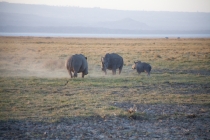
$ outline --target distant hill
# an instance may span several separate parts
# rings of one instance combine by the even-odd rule
[[[131,11],[115,10],[95,8],[64,7],[54,6],[41,5],[19,4],[10,3],[4,2],[0,2],[0,32],[55,32],[75,32],[82,33],[80,32],[91,33],[145,33],[158,32],[185,32],[187,33],[192,32],[201,33],[206,32],[210,32],[210,13],[204,13],[196,12],[192,13],[184,12],[165,12],[143,11]]]
[[[101,22],[95,25],[97,27],[102,27],[112,29],[119,29],[134,30],[145,30],[152,29],[147,25],[145,23],[139,22],[130,18],[124,18],[126,19],[116,20],[118,21],[113,21]]]

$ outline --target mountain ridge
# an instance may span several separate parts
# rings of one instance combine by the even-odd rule
[[[191,13],[187,12],[170,12],[138,11],[112,10],[107,9],[95,8],[67,7],[63,7],[43,5],[20,4],[16,4],[4,2],[0,2],[0,28],[6,32],[6,29],[9,30],[8,26],[15,27],[31,27],[29,28],[38,27],[52,27],[50,26],[63,28],[64,27],[78,27],[87,29],[88,28],[94,30],[92,32],[100,30],[109,29],[110,32],[119,31],[119,30],[129,32],[127,31],[139,32],[144,30],[153,31],[188,31],[186,32],[195,31],[206,31],[210,30],[210,13],[203,13],[195,12]]]

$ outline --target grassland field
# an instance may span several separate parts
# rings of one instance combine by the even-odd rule
[[[55,125],[61,124],[75,120],[85,123],[87,118],[93,121],[104,120],[123,119],[129,123],[134,121],[137,123],[150,123],[148,126],[161,121],[173,120],[169,129],[178,125],[185,126],[191,124],[183,124],[183,119],[188,123],[192,121],[199,122],[199,125],[189,128],[187,132],[183,132],[177,127],[177,133],[169,133],[176,139],[178,135],[184,138],[199,138],[204,139],[210,137],[210,39],[206,38],[176,39],[134,39],[112,38],[64,38],[42,37],[0,37],[0,138],[46,138],[45,132],[49,134],[48,137],[54,139],[57,137],[65,136],[65,138],[71,138],[77,134],[73,133],[66,135],[54,133],[54,135],[47,131],[32,131],[36,129],[24,129],[16,130],[17,125],[24,124],[23,128],[27,126],[27,122],[30,122],[30,127],[34,128],[33,123],[43,123],[42,127],[50,124]],[[89,69],[89,74],[83,79],[80,74],[75,78],[71,79],[64,65],[67,58],[73,54],[84,54],[87,58]],[[112,52],[117,53],[123,57],[124,61],[124,66],[121,75],[117,75],[113,76],[110,70],[106,76],[101,70],[100,65],[101,56]],[[149,63],[152,67],[151,76],[147,77],[145,72],[138,75],[136,71],[131,69],[132,63],[137,60]],[[134,136],[138,137],[143,134],[142,138],[149,139],[154,137],[154,133],[160,137],[156,138],[171,138],[165,133],[159,133],[155,130],[151,132],[145,127],[145,133],[140,135],[137,130],[125,135],[125,138]],[[114,138],[115,134],[102,132],[98,130],[95,134],[105,139]],[[134,104],[137,108],[137,112],[133,113],[127,112]],[[89,138],[87,135],[83,136],[78,129],[79,136],[75,139]],[[159,127],[165,129],[164,125]]]

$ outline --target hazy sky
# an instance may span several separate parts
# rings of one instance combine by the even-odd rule
[[[150,11],[170,11],[191,12],[210,12],[210,0],[0,0],[1,1],[13,3],[17,3],[36,4],[52,5],[61,6],[68,6],[89,7],[97,7],[110,9],[129,10],[138,10],[143,11],[141,10]]]

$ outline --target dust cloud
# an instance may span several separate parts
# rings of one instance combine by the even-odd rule
[[[70,78],[70,76],[65,66],[65,59],[51,59],[41,60],[31,59],[23,57],[18,58],[16,57],[7,57],[1,56],[0,63],[1,64],[0,71],[0,76],[9,77],[30,77],[49,78]],[[105,75],[106,74],[102,71],[100,66],[97,66],[89,65],[88,75],[85,75],[85,78],[91,78],[104,77]],[[112,75],[112,72],[109,70],[107,71],[108,75]],[[82,78],[82,74],[80,73],[78,73],[78,78]]]
[[[58,78],[63,78],[68,77],[68,73],[65,68],[64,62],[66,61],[62,60],[51,60],[53,59],[43,61],[34,59],[24,58],[19,58],[15,57],[7,58],[7,60],[6,57],[0,59],[1,66],[0,69],[0,76],[13,77],[13,76],[24,77],[30,77],[35,76],[33,77]]]
[[[42,61],[25,58],[18,58],[13,57],[6,59],[1,58],[0,61],[1,66],[0,69],[0,76],[9,77],[30,77],[49,78],[70,78],[70,76],[65,66],[65,59],[60,60],[58,59],[50,59]],[[98,78],[105,77],[105,73],[102,71],[100,66],[89,65],[88,74],[89,75],[85,75],[85,78]],[[132,70],[126,67],[124,67],[122,71],[121,76],[127,76],[133,72]],[[107,73],[106,77],[111,77],[112,75],[112,71],[107,69]],[[82,77],[82,73],[78,73],[78,78]],[[119,72],[117,69],[116,76],[119,76]]]

